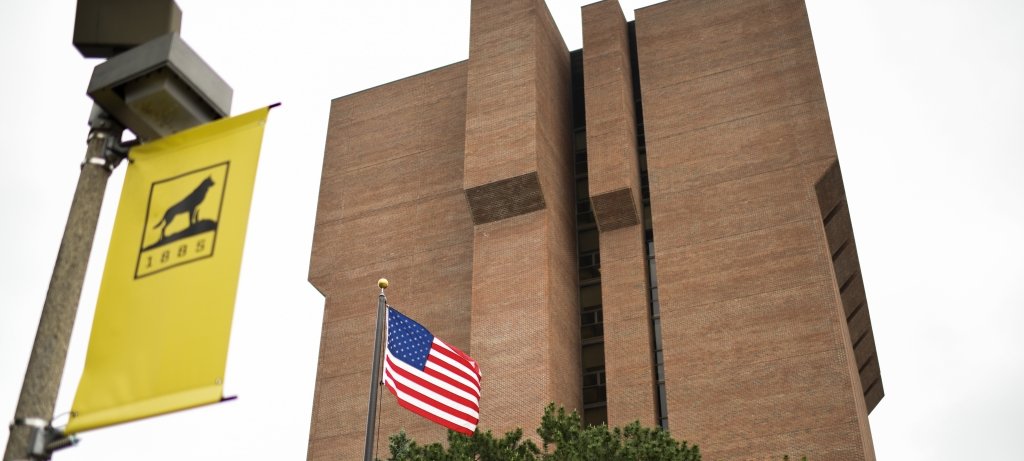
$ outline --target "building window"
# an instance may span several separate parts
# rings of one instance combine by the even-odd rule
[[[607,424],[607,402],[603,332],[603,314],[602,310],[599,235],[589,196],[585,113],[584,115],[582,53],[578,50],[571,53],[573,93],[573,139],[575,160],[577,252],[579,275],[579,303],[580,307],[582,394],[583,399],[582,418],[586,425]]]

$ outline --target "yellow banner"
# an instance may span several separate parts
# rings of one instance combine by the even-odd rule
[[[78,387],[66,433],[78,432],[220,401],[239,272],[259,152],[268,109],[263,109],[207,124],[132,149],[103,274],[83,375]]]

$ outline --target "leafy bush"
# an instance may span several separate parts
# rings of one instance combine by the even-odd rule
[[[540,425],[536,430],[543,444],[543,451],[532,441],[523,438],[523,431],[519,429],[508,432],[501,438],[495,438],[490,431],[484,432],[479,430],[468,436],[449,430],[447,448],[438,442],[420,446],[403,432],[389,437],[389,461],[456,461],[485,460],[532,461],[545,460],[562,461],[605,460],[653,460],[700,461],[701,457],[698,446],[675,440],[663,429],[643,427],[636,421],[622,428],[610,428],[605,424],[583,427],[580,416],[574,411],[569,414],[562,408],[550,403],[546,408]]]

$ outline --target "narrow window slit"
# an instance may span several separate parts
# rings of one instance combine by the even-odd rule
[[[859,337],[855,342],[854,340],[853,349],[856,349],[860,344],[867,336],[870,330],[865,330]]]
[[[841,197],[836,204],[827,214],[823,219],[823,223],[826,227],[830,222],[838,213],[842,209],[846,202],[845,197]]]
[[[864,395],[866,395],[880,382],[880,378],[876,378],[871,384],[866,387],[864,391]]]
[[[873,354],[866,360],[864,364],[860,366],[858,372],[861,373],[873,362],[875,361],[875,353],[871,353]]]
[[[863,301],[855,307],[847,317],[847,322],[849,323],[852,318],[866,305],[866,301]]]
[[[840,294],[844,293],[846,289],[850,286],[859,273],[860,272],[854,272],[854,273],[849,276],[849,277],[843,284],[840,288]]]
[[[833,262],[835,262],[846,248],[849,246],[853,239],[848,239],[843,242],[833,253],[831,257]]]

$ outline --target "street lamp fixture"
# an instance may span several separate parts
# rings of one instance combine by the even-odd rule
[[[125,155],[121,139],[125,127],[134,132],[139,141],[150,141],[227,116],[230,111],[232,89],[179,37],[181,12],[173,0],[78,0],[73,44],[84,57],[110,58],[95,67],[87,91],[95,103],[91,117],[86,154],[41,316],[3,458],[7,461],[26,459],[49,460],[52,452],[74,444],[75,437],[66,437],[50,424],[87,266],[107,180],[111,171]]]
[[[106,111],[143,141],[150,141],[195,126],[227,116],[230,110],[232,90],[180,37],[175,31],[130,49],[107,60],[94,68],[87,92],[94,102]]]
[[[77,0],[77,4],[73,37],[73,44],[85,58],[108,58],[170,32],[180,32],[182,13],[174,0]]]

